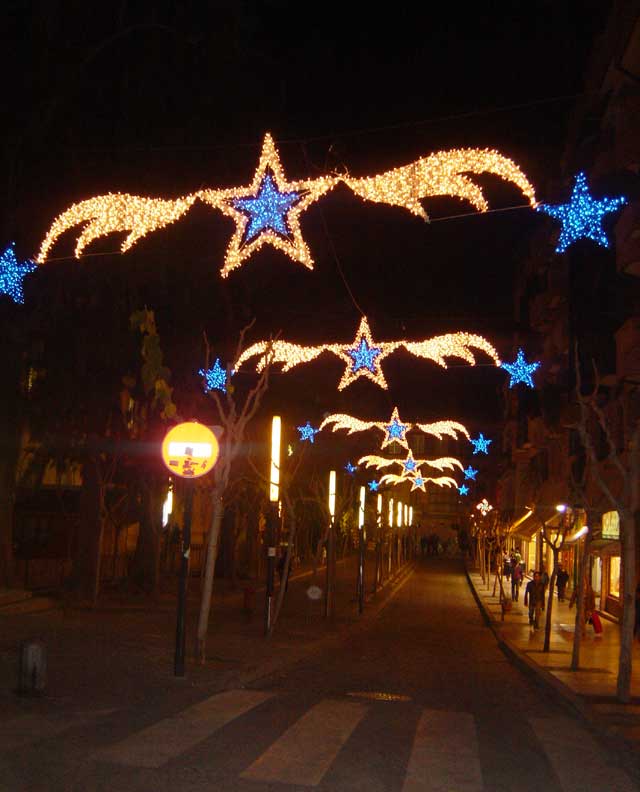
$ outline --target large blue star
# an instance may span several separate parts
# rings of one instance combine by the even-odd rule
[[[302,194],[297,192],[280,192],[271,174],[267,172],[263,177],[256,196],[236,198],[232,201],[233,206],[248,216],[249,221],[245,231],[244,242],[248,242],[263,233],[270,230],[283,237],[287,238],[291,235],[287,222],[288,213],[302,198]]]
[[[213,367],[209,369],[200,369],[198,373],[205,378],[205,393],[215,389],[226,393],[227,377],[227,373],[225,369],[221,367],[219,358],[216,358]]]
[[[411,451],[406,459],[402,462],[405,472],[411,472],[416,470],[416,462],[413,458]]]
[[[622,197],[595,200],[589,193],[584,173],[577,173],[576,180],[569,204],[553,206],[545,204],[539,205],[537,209],[560,221],[563,224],[555,252],[562,253],[574,242],[582,238],[587,238],[604,247],[609,247],[609,241],[602,228],[602,220],[605,215],[617,210],[621,206],[626,203],[626,198]]]
[[[319,431],[319,429],[314,429],[311,425],[309,421],[303,426],[298,426],[297,429],[300,434],[300,440],[303,441],[308,440],[312,443],[314,443],[314,437]]]
[[[394,418],[391,424],[385,426],[384,428],[387,434],[389,440],[402,440],[407,430],[408,426],[403,424],[396,418]]]
[[[379,486],[379,482],[375,480],[373,480],[369,482],[368,483],[369,490],[373,492],[378,490]]]
[[[478,472],[478,470],[474,469],[469,465],[467,469],[463,470],[464,476],[465,476],[465,480],[474,480],[475,482],[475,478]]]
[[[16,257],[14,248],[12,243],[5,250],[0,257],[0,294],[7,294],[15,303],[24,304],[23,280],[26,275],[32,272],[37,268],[37,264],[31,261],[19,262]]]
[[[349,355],[353,360],[352,371],[356,372],[364,367],[373,373],[376,369],[375,358],[381,354],[381,349],[376,347],[371,347],[365,338],[361,338],[358,347],[347,350]]]
[[[534,388],[533,380],[531,375],[539,368],[540,362],[526,363],[523,351],[520,347],[518,351],[516,359],[513,364],[503,363],[501,365],[510,375],[510,379],[509,388],[513,388],[514,385],[521,382],[529,387]]]
[[[474,455],[481,452],[488,455],[488,447],[492,440],[484,438],[483,434],[479,433],[478,439],[471,439],[470,442],[474,445],[474,449],[473,453]]]

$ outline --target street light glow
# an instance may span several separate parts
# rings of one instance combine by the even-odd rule
[[[336,471],[331,469],[329,476],[329,491],[328,502],[330,515],[332,520],[334,519],[335,515],[336,491]]]
[[[270,481],[270,493],[269,498],[271,502],[277,502],[279,498],[279,479],[280,457],[281,429],[281,420],[280,416],[273,416],[272,420],[271,443],[271,458]]]
[[[359,500],[360,503],[358,519],[358,527],[361,531],[364,525],[365,511],[365,487],[361,485],[360,489]]]

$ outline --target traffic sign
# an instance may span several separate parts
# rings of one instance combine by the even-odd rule
[[[166,434],[162,444],[162,458],[165,465],[174,475],[184,478],[196,478],[204,475],[211,471],[217,460],[219,452],[219,444],[214,432],[206,426],[195,421],[181,423],[173,427]]]

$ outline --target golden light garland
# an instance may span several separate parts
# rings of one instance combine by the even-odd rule
[[[400,419],[397,405],[393,410],[389,422],[375,421],[365,421],[349,415],[340,413],[328,415],[319,426],[319,431],[331,425],[333,432],[343,429],[347,430],[347,434],[373,429],[377,429],[383,432],[385,436],[380,447],[382,449],[394,442],[409,450],[406,434],[410,429],[417,429],[422,432],[436,437],[442,441],[444,434],[458,440],[458,432],[469,439],[469,434],[467,430],[460,422],[445,420],[432,423],[403,423]]]
[[[420,341],[373,342],[367,319],[363,316],[354,340],[351,344],[329,344],[306,346],[285,341],[259,341],[247,348],[234,363],[233,368],[236,373],[246,361],[256,357],[256,371],[261,372],[268,360],[272,364],[283,364],[282,372],[286,372],[298,365],[310,362],[324,352],[330,352],[347,362],[347,367],[338,386],[338,390],[342,390],[362,375],[384,389],[388,387],[379,363],[391,353],[403,347],[412,354],[430,360],[447,369],[446,357],[458,357],[475,366],[476,360],[470,348],[478,349],[489,356],[498,368],[501,364],[497,351],[486,339],[481,336],[464,332],[447,334]]]
[[[457,468],[462,471],[464,466],[457,458],[451,457],[443,457],[431,460],[425,459],[414,459],[411,449],[404,460],[397,458],[387,458],[375,455],[366,455],[360,458],[356,464],[363,465],[367,468],[373,467],[377,470],[394,465],[399,465],[403,467],[403,477],[410,476],[413,472],[406,467],[407,461],[416,467],[414,469],[419,469],[422,465],[426,465],[440,471],[448,470],[452,471]]]
[[[119,232],[128,234],[121,247],[123,253],[144,236],[174,222],[184,215],[197,199],[235,220],[236,228],[228,246],[221,275],[225,277],[265,244],[273,246],[311,270],[313,262],[300,228],[300,216],[308,207],[341,182],[365,200],[401,207],[427,220],[427,214],[419,201],[430,196],[449,195],[469,202],[480,212],[486,212],[489,206],[481,188],[471,180],[468,174],[492,173],[518,187],[535,209],[536,204],[533,186],[514,162],[491,149],[459,149],[434,153],[409,164],[372,177],[360,177],[324,175],[317,178],[287,181],[273,139],[268,133],[264,139],[259,162],[250,185],[240,188],[204,189],[175,200],[143,197],[120,193],[97,196],[72,205],[55,220],[47,233],[36,258],[37,263],[43,263],[59,237],[75,225],[86,224],[77,239],[75,254],[78,258],[89,243],[110,233]]]
[[[426,493],[425,484],[432,483],[437,486],[444,487],[453,487],[457,488],[457,483],[453,478],[445,476],[437,477],[422,477],[419,472],[416,476],[407,477],[394,474],[386,474],[381,477],[379,482],[381,485],[388,484],[395,486],[410,482],[412,483],[411,491],[419,489]]]

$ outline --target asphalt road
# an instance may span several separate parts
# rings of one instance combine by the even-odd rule
[[[37,743],[17,744],[3,766],[10,774],[0,778],[0,789],[57,792],[61,790],[127,792],[198,792],[211,789],[244,792],[316,789],[323,790],[477,792],[511,790],[521,792],[619,792],[639,789],[620,767],[618,755],[592,735],[587,726],[513,666],[496,645],[492,632],[484,625],[459,560],[429,559],[422,562],[370,626],[289,670],[266,677],[249,687],[212,695],[167,717],[154,718],[151,712],[106,712],[100,721],[88,712],[85,721]]]

